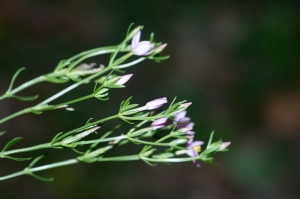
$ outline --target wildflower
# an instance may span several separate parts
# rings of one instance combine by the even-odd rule
[[[132,76],[134,74],[130,74],[122,76],[121,76],[115,84],[118,85],[124,85],[128,80],[129,82],[129,80]]]
[[[201,151],[201,145],[205,144],[204,143],[203,141],[193,141],[193,138],[192,138],[188,141],[187,146],[188,150],[187,150],[186,154],[192,157],[197,157],[199,152]],[[193,160],[193,163],[195,163],[197,167],[200,167],[200,164],[195,161],[197,160]]]
[[[231,143],[232,142],[223,142],[220,147],[219,150],[223,150],[227,148]]]
[[[168,118],[162,118],[155,120],[151,125],[152,129],[154,130],[164,127],[166,125]]]
[[[187,111],[184,110],[184,111],[179,112],[174,115],[174,121],[178,122],[183,118],[186,116]]]
[[[159,98],[151,101],[146,104],[146,109],[148,110],[152,110],[156,109],[160,107],[164,104],[167,103],[167,98],[165,97],[161,98]]]
[[[140,39],[141,31],[138,31],[133,37],[131,46],[132,50],[132,52],[136,55],[140,56],[147,55],[151,54],[153,51],[154,44],[153,44],[149,41],[141,41],[140,43]]]

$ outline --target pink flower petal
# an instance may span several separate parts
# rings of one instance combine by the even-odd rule
[[[141,41],[143,42],[139,42],[132,50],[132,52],[136,55],[144,55],[149,51],[152,49],[153,45],[150,41]]]
[[[134,74],[129,74],[127,75],[121,76],[119,80],[114,84],[119,85],[124,85],[128,80],[129,82],[129,80],[132,76]]]
[[[138,31],[133,37],[131,46],[132,48],[132,49],[136,47],[140,40],[141,32],[142,31]]]

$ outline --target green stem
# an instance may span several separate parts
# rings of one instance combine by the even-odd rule
[[[137,142],[143,144],[155,146],[170,146],[170,144],[168,143],[164,143],[150,142],[137,139],[136,139],[129,137],[128,138],[128,139],[134,142]]]
[[[33,168],[28,168],[26,172],[24,171],[26,170],[21,171],[8,175],[1,177],[0,176],[0,181],[6,180],[12,178],[23,175],[30,173],[37,172],[39,171],[51,169],[63,166],[65,166],[75,164],[80,162],[76,159],[70,159],[65,161],[54,163],[46,165]]]
[[[95,95],[91,94],[89,95],[75,99],[70,101],[59,104],[54,106],[54,108],[60,107],[61,106],[73,104],[87,99],[93,98],[94,96]],[[51,109],[53,108],[52,106]]]
[[[39,106],[47,104],[52,101],[63,95],[68,92],[85,83],[86,83],[100,75],[108,71],[109,69],[110,71],[110,67],[108,67],[104,69],[78,82],[77,82],[74,84],[61,91],[49,98],[38,104],[37,106]]]
[[[7,98],[8,98],[12,95],[13,95],[18,92],[35,84],[42,82],[46,80],[45,76],[40,76],[38,77],[37,77],[25,83],[24,83],[18,87],[12,90],[8,93],[1,96],[0,95],[0,100]]]
[[[138,155],[128,155],[126,156],[119,156],[115,157],[103,158],[101,157],[96,160],[100,162],[109,161],[127,161],[140,160],[140,156]]]
[[[24,109],[8,116],[0,120],[0,124],[1,124],[11,119],[24,114],[27,113],[31,112],[30,108],[25,108],[27,109]]]

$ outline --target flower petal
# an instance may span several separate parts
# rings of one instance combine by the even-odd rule
[[[124,85],[128,80],[129,82],[129,80],[132,76],[134,74],[129,74],[127,75],[121,76],[119,80],[114,84],[119,85]]]
[[[179,112],[175,114],[174,119],[174,121],[178,122],[178,121],[186,116],[187,111],[184,110],[184,111]]]
[[[155,130],[159,128],[161,128],[165,126],[167,122],[168,118],[162,118],[155,120],[151,125],[152,129]]]
[[[195,141],[189,145],[188,144],[188,148],[193,148],[197,146],[203,145],[205,143],[202,141]]]
[[[132,52],[136,55],[140,56],[141,55],[146,55],[148,51],[149,52],[153,47],[153,44],[149,41],[141,41],[143,42],[139,42],[133,49],[132,47]]]
[[[160,107],[164,104],[168,102],[166,97],[162,97],[164,98],[159,98],[151,101],[146,104],[147,111],[148,110],[152,110],[156,109]]]
[[[139,31],[133,36],[132,41],[131,47],[132,49],[136,47],[140,40],[141,32],[142,31]]]

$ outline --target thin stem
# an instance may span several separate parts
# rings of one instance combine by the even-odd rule
[[[49,98],[38,104],[37,106],[39,106],[47,104],[52,101],[63,95],[68,92],[81,85],[88,82],[93,79],[107,71],[111,69],[108,67],[100,71],[99,72],[92,75],[74,84],[61,91]]]
[[[51,169],[63,166],[65,166],[75,164],[80,162],[76,159],[70,159],[65,161],[54,163],[46,165],[33,168],[27,168],[27,170],[20,171],[12,174],[1,177],[0,176],[0,181],[6,180],[11,178],[27,174],[31,175],[30,174],[30,173],[37,172],[39,171]]]
[[[137,142],[143,144],[155,146],[170,146],[170,144],[168,143],[164,143],[150,142],[137,139],[136,139],[129,137],[128,138],[128,139],[134,142]]]
[[[9,90],[9,94],[5,94],[1,96],[0,95],[0,100],[7,98],[8,98],[12,95],[18,92],[35,84],[42,82],[46,80],[45,76],[41,76],[37,77],[25,83],[24,83],[18,87],[10,91]]]
[[[109,161],[127,161],[140,160],[140,156],[138,155],[128,155],[126,156],[119,156],[115,157],[103,158],[101,157],[96,160],[100,162]]]
[[[54,106],[56,108],[61,106],[73,104],[84,100],[89,99],[95,96],[92,94],[91,94],[89,95],[75,99],[70,101],[59,104]]]
[[[8,116],[0,120],[0,124],[1,124],[11,119],[24,114],[27,113],[31,112],[30,108],[25,108],[27,109],[24,109]]]

